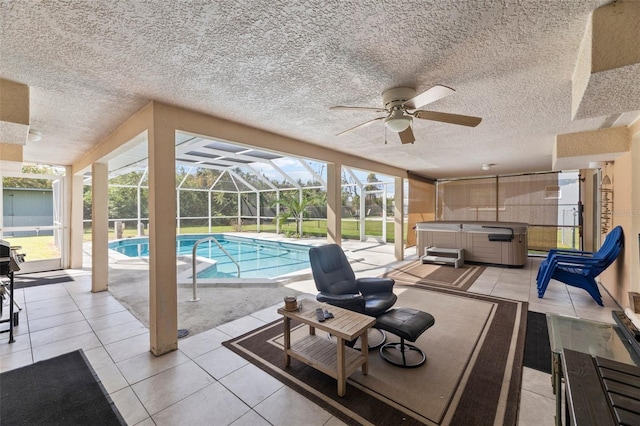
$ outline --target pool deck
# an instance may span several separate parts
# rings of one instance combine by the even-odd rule
[[[243,316],[233,315],[234,319],[199,334],[191,328],[191,335],[179,341],[179,349],[156,359],[149,352],[149,331],[125,310],[137,297],[135,292],[124,298],[124,306],[112,296],[116,286],[141,292],[144,299],[148,298],[148,273],[146,264],[112,263],[110,271],[111,292],[91,293],[90,256],[83,270],[65,270],[75,281],[21,289],[15,292],[23,309],[15,343],[7,345],[8,333],[0,335],[0,371],[7,371],[77,349],[83,349],[105,388],[129,424],[146,425],[158,420],[164,424],[194,424],[205,419],[210,424],[291,424],[291,407],[295,408],[298,418],[326,425],[342,424],[337,418],[221,345],[224,341],[282,318],[276,311],[283,303],[280,297],[271,305]],[[542,300],[537,297],[536,274],[542,258],[531,257],[522,269],[488,267],[467,292],[527,302],[529,311],[560,314],[609,323],[613,322],[611,311],[621,309],[604,287],[600,288],[606,307],[599,307],[585,291],[555,281]],[[549,374],[524,367],[520,401],[519,426],[554,424],[555,397],[552,392]],[[343,247],[351,259],[362,259],[352,264],[358,277],[379,275],[395,263],[393,246],[372,242],[344,241]],[[222,305],[223,295],[231,304],[227,310],[244,309],[262,297],[261,288],[218,288],[216,306]],[[314,299],[316,292],[312,279],[282,285],[288,293],[307,294]],[[181,301],[180,310],[185,310],[192,316],[216,317],[219,313],[198,302],[185,307]],[[177,389],[183,392],[178,402],[167,389]],[[184,300],[183,289],[190,295],[190,288],[179,288],[179,299]],[[410,248],[406,254],[407,261],[417,258]],[[203,388],[200,384],[203,376],[209,384]],[[92,252],[87,245],[87,257]],[[195,410],[184,409],[194,405]]]
[[[201,299],[192,303],[193,293],[191,274],[191,257],[180,257],[178,261],[178,328],[189,330],[190,334],[195,334],[272,306],[283,300],[284,296],[305,294],[314,296],[317,292],[312,277],[310,268],[285,275],[277,280],[246,279],[198,280],[197,296]],[[132,258],[111,251],[109,266],[109,291],[141,321],[148,327],[149,296],[148,283],[148,259]],[[394,246],[371,239],[364,242],[344,239],[342,246],[358,277],[379,276],[399,263],[394,258]],[[270,233],[248,233],[242,232],[239,236],[277,242],[287,242],[296,244],[317,245],[326,244],[326,238],[308,238],[296,239]],[[405,262],[417,259],[414,248],[405,251]],[[90,265],[90,243],[85,248],[85,265]]]

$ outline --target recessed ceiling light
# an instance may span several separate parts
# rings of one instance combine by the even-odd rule
[[[490,170],[492,166],[495,166],[495,164],[491,163],[486,163],[488,164],[484,164],[481,166],[482,170],[486,170],[484,171]]]

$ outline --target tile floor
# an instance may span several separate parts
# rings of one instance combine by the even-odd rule
[[[179,341],[179,350],[157,358],[149,353],[149,331],[108,292],[90,293],[91,272],[73,270],[74,282],[21,289],[16,291],[16,299],[22,307],[19,326],[15,328],[15,343],[8,345],[8,333],[0,333],[0,371],[10,370],[77,349],[83,349],[106,389],[129,425],[174,425],[178,424],[237,425],[339,425],[341,421],[270,376],[222,346],[221,342],[279,318],[274,306]],[[488,268],[468,291],[529,302],[529,309],[540,312],[552,312],[613,323],[610,311],[619,308],[604,290],[605,308],[597,306],[586,292],[553,281],[543,299],[537,299],[535,278],[540,259],[530,258],[523,269]],[[520,425],[553,425],[554,402],[549,375],[525,367],[520,410]],[[344,247],[350,257],[361,259],[353,265],[358,276],[378,276],[393,263],[393,247],[376,244],[345,243]],[[314,282],[306,280],[288,286],[315,295]]]

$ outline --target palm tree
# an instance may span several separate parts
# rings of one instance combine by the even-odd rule
[[[276,219],[279,226],[291,218],[295,219],[297,235],[301,237],[303,233],[302,228],[304,218],[308,216],[307,207],[311,206],[316,199],[322,196],[311,193],[313,194],[303,191],[301,198],[298,192],[288,191],[281,194],[280,200],[275,200],[273,204],[279,203],[281,207],[281,210]]]

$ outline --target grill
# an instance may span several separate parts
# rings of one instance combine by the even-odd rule
[[[9,271],[11,249],[9,243],[3,240],[0,240],[0,275],[8,275]]]
[[[0,275],[5,275],[9,277],[8,289],[6,284],[0,285],[0,295],[3,299],[0,303],[0,317],[2,314],[2,308],[4,304],[4,298],[9,297],[9,307],[10,311],[9,318],[0,321],[0,323],[9,322],[9,328],[0,332],[9,332],[9,343],[15,342],[13,335],[13,328],[19,324],[19,310],[14,313],[14,272],[21,270],[19,264],[24,261],[24,254],[19,254],[15,251],[21,248],[13,247],[5,240],[0,240]]]

